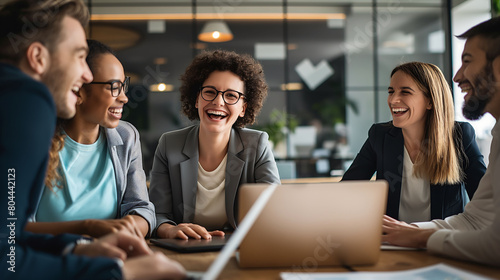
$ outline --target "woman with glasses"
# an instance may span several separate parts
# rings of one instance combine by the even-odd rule
[[[43,192],[33,222],[28,224],[27,230],[40,233],[66,233],[85,234],[96,237],[119,230],[125,230],[141,237],[147,236],[155,227],[154,207],[148,198],[145,174],[142,167],[142,157],[138,131],[129,122],[121,121],[123,106],[129,101],[126,95],[130,78],[125,77],[123,67],[108,46],[93,40],[88,40],[89,52],[86,60],[94,78],[93,82],[83,85],[77,95],[76,115],[72,119],[60,122],[53,140],[46,179],[46,187]]]
[[[160,138],[155,155],[151,174],[150,197],[155,206],[157,222],[156,235],[161,238],[198,239],[208,239],[216,235],[224,235],[223,229],[236,228],[237,212],[236,198],[239,186],[244,183],[280,183],[277,167],[268,142],[268,135],[263,132],[242,128],[246,125],[253,124],[262,106],[267,93],[267,87],[261,65],[248,55],[240,55],[233,52],[219,50],[200,54],[190,64],[181,78],[182,84],[180,89],[183,113],[191,120],[199,120],[198,124],[179,130],[165,133]]]

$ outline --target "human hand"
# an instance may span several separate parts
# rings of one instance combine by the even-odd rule
[[[183,279],[187,276],[185,270],[179,263],[168,258],[162,252],[157,252],[152,255],[138,257],[130,259],[124,262],[124,265],[122,269],[123,275],[123,279],[127,280],[142,279]]]
[[[181,223],[176,226],[166,223],[164,223],[158,228],[157,233],[159,237],[164,238],[175,238],[182,239],[186,240],[190,238],[199,239],[210,239],[214,236],[225,236],[224,232],[218,230],[209,232],[203,227],[199,225],[190,223]]]
[[[80,244],[76,245],[73,251],[73,254],[78,255],[83,255],[91,257],[95,257],[100,256],[125,260],[129,257],[148,255],[152,255],[153,253],[144,240],[127,232],[122,231],[106,235],[89,244]]]
[[[400,221],[391,217],[387,215],[384,215],[383,218],[383,225],[391,226],[399,226],[405,228],[417,228],[419,227],[413,224],[409,224],[403,221]]]
[[[383,220],[383,224],[382,229],[384,234],[382,236],[382,242],[386,242],[394,245],[407,247],[420,248],[425,248],[429,237],[437,230],[431,229],[420,229],[415,225],[394,219],[384,214]]]
[[[128,215],[120,219],[112,219],[104,220],[92,219],[88,219],[83,221],[84,232],[89,235],[93,237],[100,237],[110,233],[121,231],[125,231],[142,238],[144,238],[144,236],[140,230],[139,226],[131,215]]]

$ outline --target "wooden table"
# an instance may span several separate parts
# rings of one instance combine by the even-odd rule
[[[282,179],[281,182],[283,184],[295,184],[316,183],[334,183],[339,182],[343,178],[340,176],[336,176],[334,177],[318,177],[306,178],[286,179]],[[376,180],[376,176],[375,175],[369,180]]]
[[[315,177],[311,178],[306,178],[286,179],[282,179],[281,182],[283,184],[294,184],[313,183],[325,183],[338,182],[343,178],[341,177]]]
[[[500,279],[500,268],[496,268],[491,266],[482,265],[470,262],[462,261],[430,254],[424,250],[406,251],[385,251],[381,251],[379,260],[375,265],[369,266],[359,266],[351,267],[357,271],[396,271],[419,268],[440,263],[444,263],[460,269],[462,269],[496,279]]]
[[[379,261],[374,265],[370,266],[338,267],[320,267],[309,272],[348,272],[352,270],[357,271],[396,271],[419,268],[439,263],[445,263],[452,266],[496,279],[500,279],[500,268],[496,268],[477,264],[450,259],[429,254],[423,250],[417,251],[381,251]],[[230,260],[218,279],[280,279],[279,273],[285,271],[306,272],[304,271],[298,271],[291,268],[245,269],[240,269],[234,256]],[[170,258],[177,261],[183,265],[186,270],[197,271],[206,271],[217,256],[219,252],[193,253],[178,253],[149,244],[154,251],[161,251]]]

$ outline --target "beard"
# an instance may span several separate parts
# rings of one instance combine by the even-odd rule
[[[42,78],[42,82],[47,86],[52,95],[56,106],[57,116],[61,118],[67,119],[72,118],[75,114],[75,104],[69,104],[68,90],[68,78],[70,78],[66,70],[60,65],[53,59],[51,62],[51,66],[47,72]]]
[[[493,72],[492,63],[488,62],[478,75],[476,77],[472,84],[473,84],[473,94],[469,98],[464,104],[462,110],[465,117],[470,120],[477,120],[481,118],[485,113],[485,109],[487,105],[491,100],[496,90],[496,81]]]

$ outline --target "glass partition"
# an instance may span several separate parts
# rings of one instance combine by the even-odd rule
[[[192,123],[180,113],[179,78],[195,54],[204,50],[223,49],[250,54],[262,63],[269,86],[269,95],[256,123],[252,128],[264,130],[270,134],[276,159],[283,166],[292,167],[290,176],[305,177],[341,175],[366,139],[369,127],[374,123],[391,120],[386,101],[390,71],[399,63],[416,60],[433,63],[439,66],[451,81],[451,64],[449,43],[450,31],[448,2],[440,0],[414,1],[396,1],[368,0],[346,1],[317,0],[312,2],[303,0],[275,1],[254,0],[250,1],[173,0],[137,2],[133,1],[94,0],[90,3],[92,14],[89,36],[109,44],[114,48],[128,75],[132,77],[132,85],[124,118],[138,127],[143,144],[144,168],[149,172],[157,142],[162,133],[184,127]],[[218,43],[199,41],[198,36],[208,22],[224,21],[233,36],[232,40]]]

